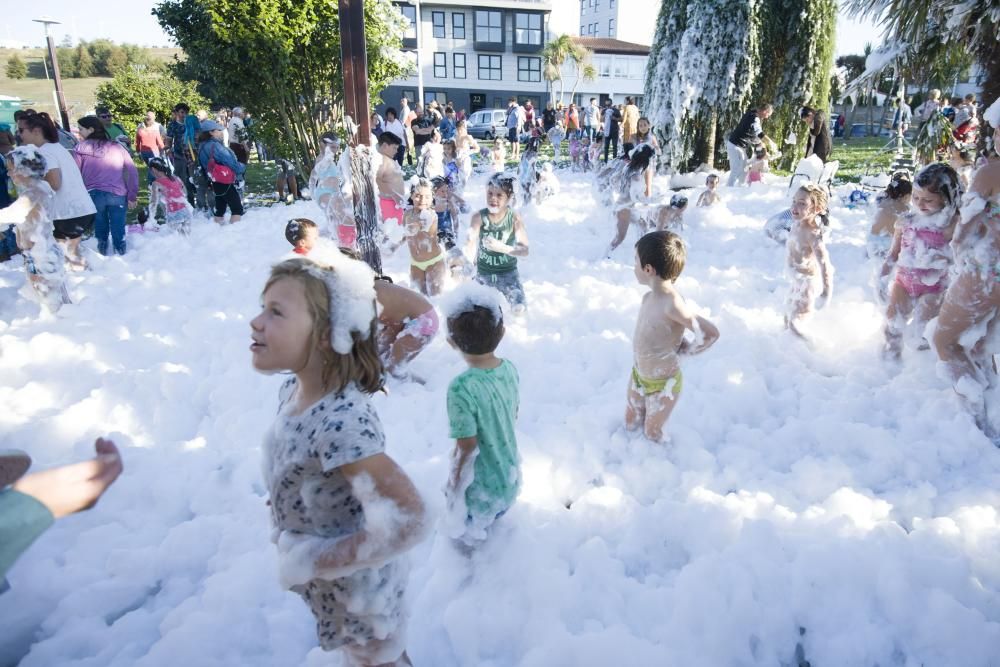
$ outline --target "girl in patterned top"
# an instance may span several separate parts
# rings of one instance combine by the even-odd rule
[[[281,386],[278,417],[265,439],[263,465],[272,519],[272,539],[278,547],[281,585],[301,595],[314,614],[321,648],[328,651],[344,649],[351,665],[410,665],[405,649],[407,563],[402,555],[423,537],[425,518],[424,504],[406,473],[386,454],[383,428],[368,396],[381,388],[383,369],[377,351],[373,273],[362,263],[333,252],[322,255],[322,263],[304,258],[289,259],[273,267],[263,293],[261,313],[251,322],[253,368],[265,373],[291,371],[294,375]]]

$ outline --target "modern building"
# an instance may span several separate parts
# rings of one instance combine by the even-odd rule
[[[650,0],[580,0],[579,25],[579,37],[610,38],[648,46],[652,44],[659,10],[661,3]]]
[[[515,96],[521,102],[531,99],[536,108],[546,98],[548,85],[543,76],[542,50],[548,39],[551,0],[429,0],[418,4],[396,3],[411,26],[405,35],[403,49],[416,52],[417,65],[423,72],[424,103],[435,100],[440,104],[451,102],[456,110],[466,110],[467,115],[482,108],[506,108],[509,97]],[[397,108],[403,95],[412,103],[418,98],[418,76],[414,75],[394,82],[380,94],[384,102],[376,108],[381,114],[389,106]]]
[[[623,41],[618,39],[582,37],[575,39],[579,44],[592,52],[591,63],[596,70],[597,76],[593,81],[580,80],[577,85],[577,66],[572,63],[563,64],[561,73],[566,93],[565,103],[574,102],[578,105],[589,104],[590,97],[598,98],[599,104],[603,104],[605,99],[610,99],[616,104],[624,102],[626,97],[634,97],[637,105],[642,109],[646,71],[650,50],[648,46]],[[576,83],[576,94],[571,100],[569,94]],[[552,84],[557,90],[559,83]]]

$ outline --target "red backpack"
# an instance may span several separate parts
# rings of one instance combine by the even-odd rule
[[[210,179],[214,182],[227,185],[235,183],[236,179],[236,173],[229,167],[219,163],[214,160],[215,149],[213,147],[207,166],[206,171]]]

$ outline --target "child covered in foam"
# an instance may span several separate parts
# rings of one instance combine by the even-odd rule
[[[656,231],[644,235],[637,243],[635,249],[635,274],[638,282],[651,290],[643,297],[633,338],[634,363],[629,381],[625,422],[629,430],[642,429],[647,438],[655,442],[663,440],[663,427],[676,405],[681,393],[683,381],[679,356],[699,354],[713,345],[719,337],[719,331],[711,322],[695,313],[678,292],[675,283],[685,265],[686,251],[683,241],[677,234],[667,231]],[[691,343],[683,337],[686,331],[694,332],[695,338]]]

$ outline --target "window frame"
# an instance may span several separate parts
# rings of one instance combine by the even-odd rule
[[[452,68],[453,73],[452,75],[454,79],[467,79],[467,61],[465,53],[453,52],[453,57]],[[462,60],[462,64],[459,67],[458,60],[460,56]],[[458,74],[461,69],[461,75]]]
[[[608,37],[615,37],[615,19],[611,17],[608,21]]]
[[[403,39],[416,41],[417,37],[416,10],[415,6],[404,5],[400,5],[399,8],[403,17],[409,20],[409,27],[404,32]],[[408,15],[412,13],[412,18]]]
[[[498,54],[478,54],[477,63],[477,75],[479,80],[488,81],[502,81],[502,56]],[[490,73],[494,72],[498,73],[496,77],[490,76],[483,78],[484,71]],[[487,67],[483,68],[483,58],[487,59]],[[498,66],[493,67],[494,57]]]
[[[452,37],[456,40],[466,40],[466,33],[465,12],[452,12]],[[456,19],[461,19],[461,25],[457,25]],[[461,36],[459,36],[459,31],[461,32]]]
[[[527,12],[514,12],[513,44],[521,46],[534,47],[540,48],[543,43],[544,20],[542,14]],[[526,21],[527,27],[522,28],[517,25],[522,17]],[[527,41],[521,41],[519,34],[522,30],[527,35]],[[531,25],[537,19],[538,28],[530,26]],[[532,41],[532,37],[537,37],[537,41]]]
[[[517,56],[517,81],[522,82],[537,83],[541,82],[541,57],[537,56]],[[527,78],[522,78],[522,72],[527,73]],[[532,64],[537,65],[537,67],[530,67]],[[537,76],[537,78],[530,78],[533,76]],[[523,67],[527,63],[528,67]]]
[[[446,38],[445,16],[445,12],[441,11],[431,11],[432,25],[432,37],[436,39],[442,39]],[[440,26],[438,23],[438,19],[440,19]],[[440,27],[440,34],[438,34],[438,30]]]
[[[433,74],[435,78],[443,79],[447,78],[447,54],[444,52],[433,52],[433,56],[432,60],[433,66]],[[439,75],[439,68],[443,71]],[[439,65],[439,55],[441,63]]]
[[[476,43],[484,45],[505,46],[505,17],[504,12],[500,10],[484,9],[474,9],[474,34]],[[484,14],[487,22],[482,26],[480,25],[479,18]],[[499,26],[494,26],[492,20],[494,16],[499,17]],[[494,35],[493,31],[497,31],[498,39],[493,39]],[[481,29],[485,34],[481,34]]]

